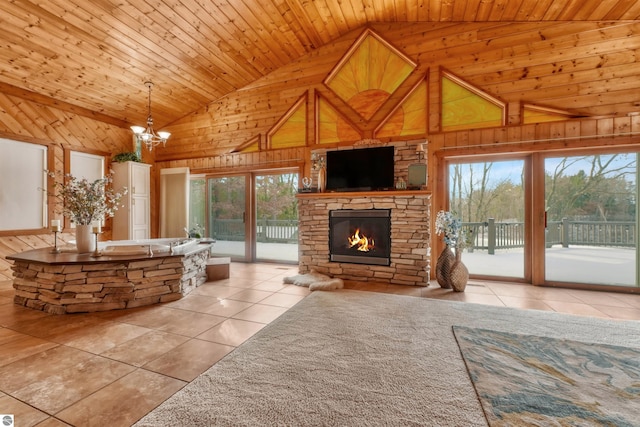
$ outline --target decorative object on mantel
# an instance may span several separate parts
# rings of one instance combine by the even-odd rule
[[[419,162],[408,166],[408,188],[413,190],[417,190],[422,189],[422,187],[426,185],[427,177],[427,166],[424,162],[423,158],[425,153],[425,147],[428,142],[426,139],[425,142],[417,144],[416,149],[416,153]]]
[[[130,126],[138,143],[144,144],[149,151],[160,144],[164,147],[168,138],[172,135],[168,132],[160,131],[156,133],[153,127],[153,121],[151,113],[151,91],[153,84],[150,80],[144,83],[148,88],[148,109],[147,124],[146,128],[142,126]]]
[[[325,157],[316,153],[312,153],[311,158],[312,166],[312,170],[317,171],[318,173],[317,184],[317,188],[318,192],[324,192],[326,185],[326,162]]]
[[[88,253],[92,251],[92,227],[95,223],[99,223],[107,217],[113,217],[114,213],[118,209],[118,204],[123,195],[127,193],[126,187],[119,191],[115,191],[112,186],[113,182],[113,174],[111,173],[90,183],[87,179],[79,179],[70,174],[66,174],[62,181],[54,181],[55,196],[58,200],[58,210],[76,225],[76,245],[78,253]],[[48,172],[49,177],[55,179],[55,173]]]
[[[318,192],[324,192],[326,188],[326,170],[323,166],[318,172],[318,187],[317,185]]]
[[[423,188],[426,184],[427,172],[427,168],[426,164],[422,163],[415,164],[408,165],[408,189],[415,190],[419,190]]]
[[[345,286],[343,280],[338,278],[332,278],[326,275],[319,273],[312,269],[311,272],[306,274],[301,274],[294,276],[284,278],[283,281],[286,284],[293,284],[299,286],[309,287],[309,291],[322,290],[332,290],[341,289]]]
[[[446,247],[438,258],[436,265],[436,278],[441,287],[447,289],[451,288],[457,292],[464,292],[469,276],[468,270],[461,259],[463,250],[466,245],[466,239],[463,235],[461,221],[452,213],[448,211],[439,211],[436,218],[436,233],[439,235],[443,234]]]
[[[312,179],[308,177],[303,177],[302,179],[302,183],[303,187],[301,189],[297,190],[302,193],[310,193],[316,190],[312,188]]]

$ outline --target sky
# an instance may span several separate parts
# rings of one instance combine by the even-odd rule
[[[509,181],[517,185],[521,183],[521,176],[524,165],[524,160],[509,160],[505,161],[494,161],[491,170],[489,188],[495,187],[499,183],[505,181]],[[636,153],[624,153],[618,155],[611,165],[611,169],[626,165],[631,164],[626,178],[629,182],[634,183],[636,179],[635,172],[635,161]],[[573,176],[583,169],[588,175],[591,167],[590,161],[591,156],[587,158],[576,162],[569,168],[565,171],[565,175]],[[550,157],[545,160],[545,169],[547,173],[552,173],[564,157]],[[480,178],[479,174],[482,170],[482,163],[474,163],[474,173],[478,173],[478,178]],[[612,155],[602,155],[602,161],[603,163],[612,157]],[[576,156],[569,159],[579,159],[586,156]]]

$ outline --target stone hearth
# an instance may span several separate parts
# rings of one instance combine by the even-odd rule
[[[344,193],[314,193],[298,195],[299,229],[299,273],[307,273],[313,269],[320,273],[346,280],[424,286],[428,286],[430,275],[430,232],[429,227],[430,193],[425,191],[388,191],[390,192]],[[329,211],[341,209],[391,209],[391,264],[387,266],[355,264],[329,261]]]
[[[89,255],[72,253],[51,254],[49,248],[43,248],[12,255],[15,262],[12,267],[14,274],[14,302],[19,305],[53,314],[107,311],[128,308],[132,308],[180,299],[198,286],[207,281],[206,267],[209,256],[209,245],[200,245],[186,254],[174,255],[163,255],[105,256],[94,258]]]

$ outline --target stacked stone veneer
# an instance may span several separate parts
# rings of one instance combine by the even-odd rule
[[[206,281],[206,263],[209,255],[208,247],[204,250],[197,251],[189,254],[127,261],[95,261],[88,263],[48,264],[34,262],[16,261],[12,267],[14,273],[15,303],[20,305],[54,314],[103,311],[137,307],[179,299]]]
[[[417,192],[390,192],[377,195],[362,196],[357,193],[335,193],[343,195],[334,197],[323,194],[315,196],[311,194],[298,196],[299,220],[299,273],[307,273],[312,270],[335,277],[356,281],[428,286],[430,275],[430,237],[429,226],[430,194]],[[340,209],[391,209],[391,264],[387,266],[329,262],[329,211]]]

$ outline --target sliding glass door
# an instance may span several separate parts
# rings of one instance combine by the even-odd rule
[[[639,172],[637,166],[638,154],[621,152],[593,152],[538,155],[511,160],[456,161],[449,161],[449,209],[461,219],[470,241],[462,256],[472,276],[515,278],[551,286],[582,285],[586,287],[637,287],[639,258],[637,249],[638,233],[638,214],[636,204],[639,197],[637,183]]]
[[[252,173],[230,176],[195,176],[191,179],[190,196],[189,231],[197,235],[215,239],[211,253],[218,256],[229,256],[236,261],[271,261],[296,263],[298,259],[298,222],[297,203],[298,173],[290,171],[258,174]]]
[[[247,260],[246,249],[247,240],[246,219],[246,183],[247,177],[243,175],[235,176],[216,177],[207,179],[208,207],[208,224],[207,228],[208,236],[216,240],[212,252],[216,255],[230,256],[235,260]]]
[[[256,220],[255,228],[256,242],[256,259],[273,261],[294,262],[298,261],[298,216],[296,195],[298,186],[298,173],[279,173],[260,175],[255,176]]]
[[[481,276],[524,278],[525,270],[525,204],[524,160],[500,160],[494,161],[451,163],[449,167],[449,208],[462,222],[468,242],[462,259],[472,275]]]
[[[546,207],[545,254],[545,280],[551,282],[564,282],[622,286],[636,286],[637,256],[637,213],[636,209],[637,193],[637,155],[633,153],[620,153],[546,158],[545,163],[545,195]]]

